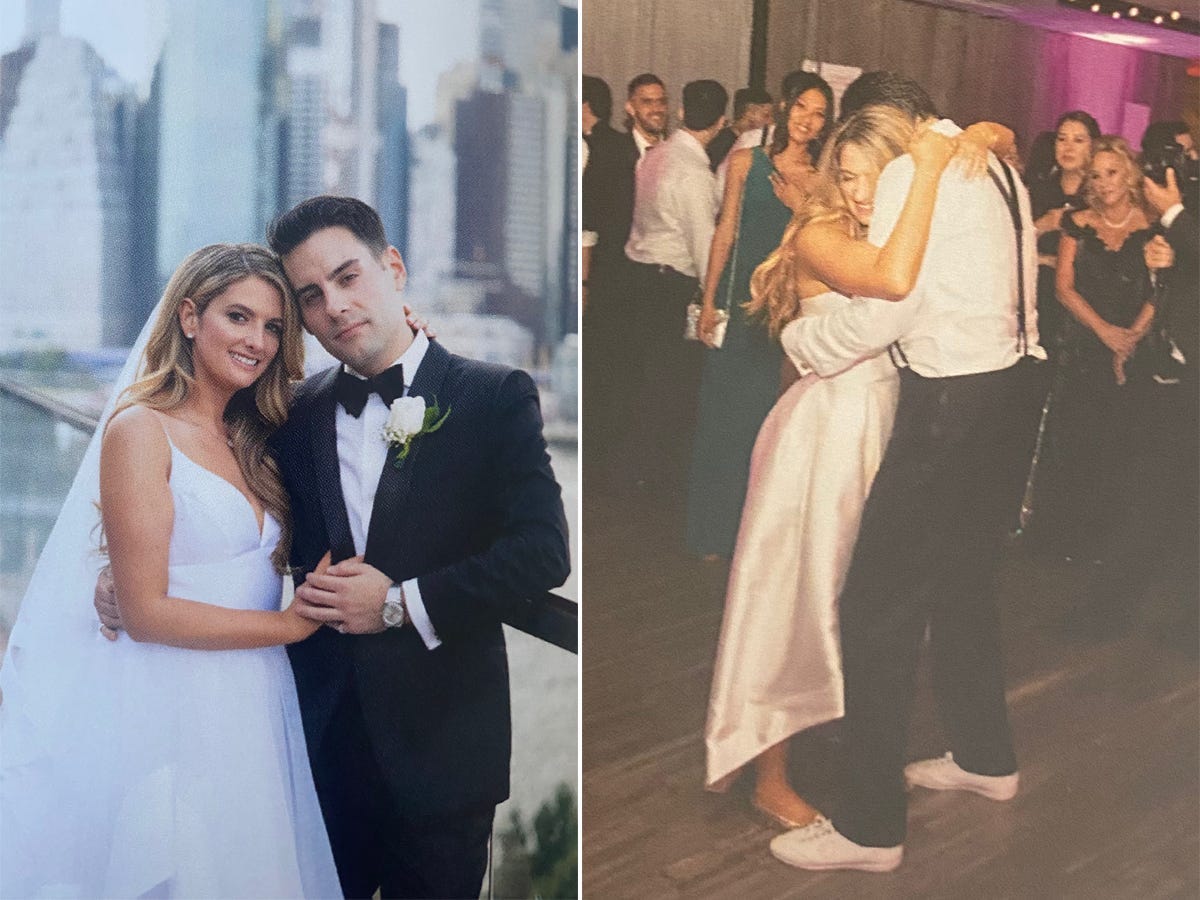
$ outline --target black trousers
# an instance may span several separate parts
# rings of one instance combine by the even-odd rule
[[[928,627],[937,706],[957,763],[970,772],[1000,776],[1016,770],[1005,702],[998,613],[994,585],[1005,533],[1019,501],[1022,461],[1034,417],[1018,405],[1021,374],[1016,366],[999,372],[929,380],[904,369],[894,431],[867,502],[839,609],[845,686],[844,740],[847,782],[845,800],[833,821],[848,838],[865,846],[894,846],[904,841],[906,808],[903,768],[920,645]]]
[[[340,701],[312,767],[317,791],[344,895],[348,898],[371,898],[378,889],[384,898],[478,898],[487,864],[494,805],[437,818],[408,816],[396,806],[372,752],[357,698],[350,689]]]
[[[631,374],[638,386],[626,411],[624,454],[638,469],[638,474],[673,496],[683,490],[690,461],[704,349],[700,342],[683,340],[686,308],[696,295],[699,281],[665,267],[630,263],[629,283],[632,319],[627,338],[632,349]]]

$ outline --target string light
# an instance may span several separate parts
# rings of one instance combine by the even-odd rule
[[[1143,23],[1147,26],[1151,24],[1173,30],[1181,30],[1194,35],[1200,34],[1200,25],[1190,13],[1175,0],[1176,9],[1172,9],[1164,3],[1160,6],[1156,3],[1149,6],[1143,5],[1142,0],[1056,0],[1060,5],[1077,9],[1084,10],[1107,17],[1118,22],[1125,20]]]

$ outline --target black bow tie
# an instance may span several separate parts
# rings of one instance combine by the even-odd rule
[[[364,379],[351,374],[343,368],[338,374],[335,386],[336,399],[352,417],[359,418],[371,393],[377,393],[383,400],[385,404],[390,406],[393,401],[404,395],[405,384],[402,365],[396,364],[375,376]]]

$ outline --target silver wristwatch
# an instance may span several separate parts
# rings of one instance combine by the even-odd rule
[[[397,585],[389,590],[382,611],[383,622],[387,628],[399,628],[406,624],[409,618],[403,596],[403,590],[401,586]]]

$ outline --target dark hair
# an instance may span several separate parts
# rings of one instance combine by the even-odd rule
[[[607,124],[611,116],[612,108],[612,97],[610,88],[604,80],[598,77],[589,75],[582,75],[581,102],[589,105],[592,114],[599,120]]]
[[[1096,119],[1084,110],[1072,110],[1061,115],[1056,122],[1054,129],[1056,134],[1063,124],[1070,121],[1082,124],[1088,132],[1093,143],[1101,137],[1101,130]]]
[[[1045,181],[1051,178],[1055,164],[1055,151],[1056,133],[1052,131],[1042,131],[1034,139],[1030,146],[1025,167],[1025,181],[1030,184],[1040,181]]]
[[[890,71],[874,71],[862,74],[849,85],[842,97],[839,121],[843,121],[863,107],[871,105],[883,105],[899,109],[915,121],[938,116],[935,105],[925,90],[914,80]]]
[[[834,99],[831,87],[824,79],[817,74],[805,71],[797,71],[788,74],[784,79],[785,91],[775,111],[775,127],[769,155],[774,156],[786,148],[789,142],[787,122],[792,109],[801,95],[809,90],[818,90],[824,96],[827,106],[825,121],[821,131],[809,144],[809,154],[814,165],[819,156],[825,139],[829,134],[833,121]]]
[[[707,79],[690,82],[683,87],[684,126],[690,130],[702,131],[711,127],[724,115],[728,102],[728,92],[719,82]]]
[[[735,91],[733,102],[733,116],[735,120],[741,117],[749,105],[768,104],[772,102],[771,96],[765,89],[754,87],[745,87]]]
[[[324,195],[307,199],[278,217],[267,228],[267,238],[270,248],[281,257],[289,253],[316,232],[331,227],[345,227],[378,258],[389,248],[382,222],[377,212],[367,204],[355,198]]]
[[[665,89],[665,84],[658,76],[651,73],[643,73],[634,77],[629,83],[627,89],[627,99],[632,97],[636,90],[642,86],[651,85],[657,85]]]
[[[1176,121],[1152,122],[1146,129],[1141,140],[1141,148],[1143,153],[1150,151],[1159,151],[1178,143],[1177,136],[1188,132],[1188,127],[1183,121],[1175,120]]]

